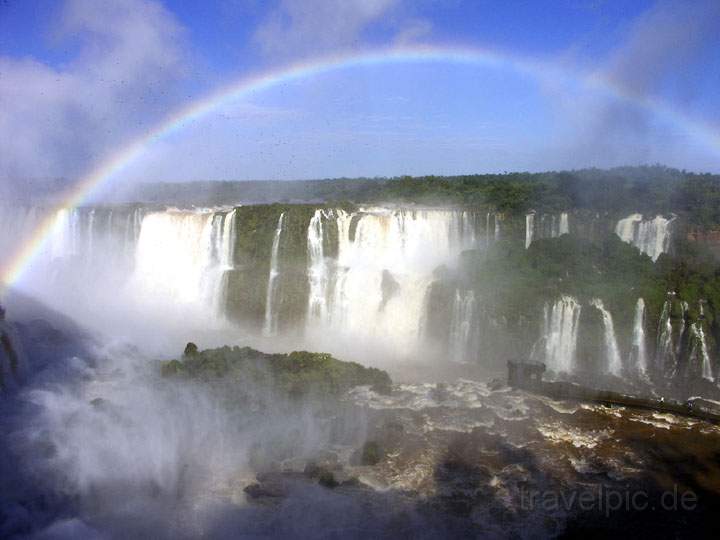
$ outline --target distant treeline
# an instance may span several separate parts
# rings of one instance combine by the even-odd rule
[[[531,209],[542,211],[557,211],[579,208],[601,211],[680,212],[687,214],[691,222],[700,225],[720,224],[720,175],[693,173],[656,165],[607,169],[589,169],[535,173],[518,173],[380,178],[349,178],[291,181],[207,181],[187,183],[151,183],[141,185],[134,195],[141,202],[186,205],[256,204],[277,202],[292,203],[325,203],[329,202],[430,204],[479,205],[510,213],[521,213]]]

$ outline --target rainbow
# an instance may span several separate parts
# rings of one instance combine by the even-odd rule
[[[438,62],[477,65],[509,69],[536,79],[549,81],[572,80],[615,99],[625,101],[644,109],[684,129],[720,152],[720,132],[672,108],[661,101],[635,93],[602,74],[576,72],[555,62],[531,59],[495,50],[466,47],[426,46],[381,49],[328,56],[287,66],[237,81],[210,94],[173,113],[155,127],[100,163],[61,197],[61,203],[48,212],[29,237],[0,270],[0,285],[11,285],[17,282],[25,270],[40,252],[55,228],[57,212],[79,206],[101,186],[116,177],[156,142],[181,129],[188,124],[225,105],[278,85],[308,78],[344,68],[400,63]]]

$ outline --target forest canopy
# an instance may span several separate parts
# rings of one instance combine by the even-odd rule
[[[389,178],[350,178],[286,181],[208,181],[185,183],[155,182],[140,185],[133,195],[137,202],[171,204],[201,204],[212,205],[281,202],[289,203],[306,202],[314,203],[348,201],[359,203],[441,204],[485,206],[496,211],[518,214],[531,209],[550,212],[577,208],[601,211],[680,212],[687,213],[692,224],[706,226],[720,223],[720,175],[694,173],[656,165],[650,166],[531,173],[523,172],[450,176],[405,176]]]

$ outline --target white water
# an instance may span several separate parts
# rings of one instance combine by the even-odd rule
[[[645,329],[645,303],[643,298],[638,298],[635,309],[632,338],[632,348],[629,363],[641,376],[646,376],[648,369],[647,353]]]
[[[216,319],[223,319],[223,304],[226,282],[226,271],[233,269],[234,223],[235,210],[222,215],[209,211],[190,211],[169,210],[147,214],[143,219],[135,256],[135,267],[129,286],[139,301],[163,307],[179,304],[199,315]]]
[[[490,223],[490,218],[491,214],[489,211],[487,214],[486,212],[485,234],[485,244],[488,248],[491,242]]]
[[[711,382],[715,380],[706,340],[704,331],[701,323],[693,322],[689,328],[691,344],[692,342],[689,358],[690,365],[693,366],[699,362],[701,363],[701,376],[705,379]]]
[[[396,210],[374,208],[364,210],[357,215],[354,238],[350,239],[350,226],[353,216],[343,211],[316,211],[308,227],[308,266],[310,290],[308,305],[308,331],[321,344],[332,346],[338,337],[356,347],[371,344],[381,345],[383,350],[396,357],[408,357],[417,352],[427,291],[433,280],[433,271],[442,264],[453,265],[462,250],[474,244],[476,235],[469,231],[471,220],[466,213],[448,210]],[[336,261],[327,261],[323,248],[324,226],[331,223],[338,228],[338,256]]]
[[[654,262],[663,253],[667,252],[670,242],[670,224],[673,219],[667,219],[659,215],[651,220],[644,220],[642,214],[636,213],[618,221],[615,232],[622,240],[635,246],[642,252],[648,255]]]
[[[452,360],[460,363],[469,361],[472,353],[471,347],[472,327],[473,319],[475,308],[475,296],[473,290],[461,291],[456,289],[453,306],[449,337],[449,347],[450,357]]]
[[[673,345],[673,331],[671,319],[672,301],[669,299],[664,302],[663,307],[659,321],[656,355],[656,367],[661,373],[665,373],[668,368],[668,362],[674,357],[675,353]]]
[[[525,231],[525,249],[529,248],[533,240],[534,234],[534,219],[535,215],[532,213],[526,214],[525,218],[526,222],[525,225],[526,230]]]
[[[530,214],[526,215],[526,249],[534,239],[547,238],[556,238],[564,234],[569,234],[569,216],[567,212],[563,212],[558,215],[550,214],[539,214],[539,220],[536,215]]]
[[[543,330],[545,338],[545,361],[549,369],[559,372],[571,373],[576,367],[576,355],[578,326],[581,310],[581,306],[574,297],[563,295],[552,304],[552,309],[546,304],[544,311],[544,319]]]
[[[236,222],[236,209],[233,209],[221,217],[222,221],[221,231],[213,230],[216,235],[217,243],[218,262],[221,269],[228,270],[234,268],[234,258],[236,235],[235,220]]]
[[[324,254],[323,237],[323,218],[326,218],[326,214],[323,210],[317,209],[312,217],[308,227],[307,243],[309,288],[308,311],[307,315],[308,321],[318,320],[322,321],[327,318],[327,288],[329,280],[328,267]]]
[[[279,258],[278,256],[280,241],[282,233],[285,213],[281,213],[278,222],[273,239],[271,254],[271,258],[267,289],[266,298],[265,316],[263,330],[263,335],[268,337],[277,335],[278,327],[278,314],[276,306],[277,302],[277,279],[279,275]]]
[[[560,220],[558,232],[558,236],[565,234],[569,234],[569,220],[567,212],[562,212],[560,216]]]
[[[41,299],[47,304],[73,316],[102,311],[110,300],[116,300],[123,295],[128,278],[134,267],[136,242],[139,234],[139,222],[142,218],[143,210],[137,207],[108,207],[61,209],[57,211],[51,209],[22,207],[12,208],[0,205],[0,243],[5,253],[15,253],[22,246],[33,245],[33,232],[46,221],[51,222],[50,231],[45,240],[39,244],[34,255],[25,266],[14,288]]]
[[[594,298],[590,302],[592,306],[599,310],[602,316],[604,328],[605,353],[607,362],[606,367],[606,371],[616,376],[620,376],[622,372],[622,362],[616,338],[613,321],[611,314],[604,306],[602,300],[598,298]]]

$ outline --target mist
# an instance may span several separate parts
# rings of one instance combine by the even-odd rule
[[[720,507],[720,161],[717,137],[720,9],[716,1],[526,3],[299,0],[183,3],[154,0],[66,0],[59,3],[7,2],[0,5],[0,474],[0,537],[13,539],[118,538],[548,538],[586,536],[705,537],[714,526]]]

